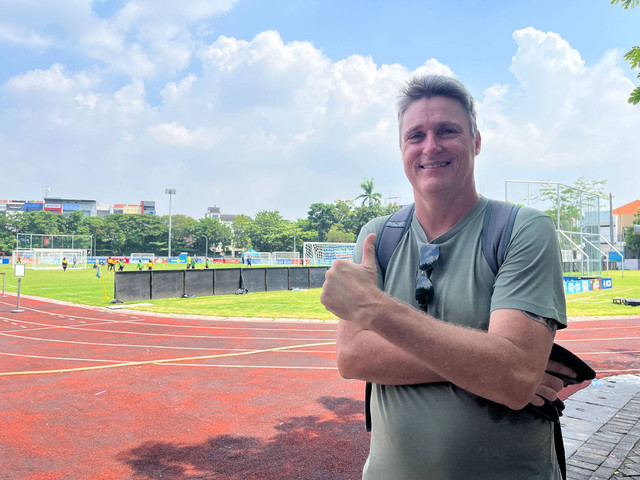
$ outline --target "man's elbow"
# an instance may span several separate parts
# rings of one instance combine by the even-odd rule
[[[341,346],[338,343],[337,354],[337,364],[338,370],[341,376],[346,379],[359,379],[359,364],[352,350],[345,346]]]
[[[522,410],[530,403],[536,392],[539,382],[536,375],[529,374],[513,382],[513,386],[506,393],[502,403],[513,410]]]

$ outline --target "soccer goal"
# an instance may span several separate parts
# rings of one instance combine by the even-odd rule
[[[356,243],[340,243],[318,242],[304,242],[304,265],[311,266],[322,266],[331,265],[334,261],[339,259],[348,260],[353,260],[353,255]]]
[[[68,269],[79,269],[87,267],[87,250],[81,249],[64,249],[42,248],[34,248],[32,249],[17,249],[13,251],[12,260],[14,264],[19,262],[28,265],[35,270],[46,270],[61,269],[63,259],[67,260]]]
[[[91,252],[93,245],[93,236],[89,235],[53,235],[25,233],[18,233],[16,236],[16,248],[25,250],[42,248],[43,249],[69,249],[74,250],[85,249]]]
[[[299,264],[300,254],[299,252],[293,252],[287,251],[289,252],[273,252],[272,255],[273,263],[276,265],[292,265]]]
[[[269,265],[273,264],[272,261],[272,256],[271,252],[258,252],[253,251],[249,252],[244,252],[244,257],[246,262],[250,258],[252,265]]]

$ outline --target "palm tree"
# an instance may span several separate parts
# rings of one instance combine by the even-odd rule
[[[369,207],[380,204],[382,199],[382,195],[378,192],[374,192],[374,180],[365,178],[360,185],[364,193],[355,198],[357,200],[362,198],[362,205],[368,204]]]

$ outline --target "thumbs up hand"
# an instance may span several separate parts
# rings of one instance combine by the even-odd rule
[[[365,239],[363,246],[362,260],[360,265],[368,271],[374,276],[373,280],[377,285],[377,266],[376,259],[375,246],[376,234],[369,234]]]
[[[371,308],[375,308],[380,302],[384,293],[377,287],[377,267],[375,255],[375,234],[369,234],[365,239],[363,246],[362,262],[358,264],[343,260],[336,260],[327,273],[321,297],[321,301],[326,308],[341,319],[356,322],[366,327],[371,317]]]

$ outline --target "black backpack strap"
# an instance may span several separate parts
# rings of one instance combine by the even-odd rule
[[[505,258],[507,249],[511,236],[517,213],[520,207],[509,203],[497,201],[489,199],[486,207],[481,237],[482,245],[481,243],[482,251],[494,275],[496,275]]]
[[[392,255],[400,241],[410,227],[415,207],[415,203],[404,207],[393,214],[388,218],[383,227],[377,236],[376,240],[375,249],[378,262],[383,278],[385,277],[387,268]]]
[[[365,391],[365,426],[367,432],[371,432],[371,411],[370,407],[372,391],[372,382],[366,382]]]

